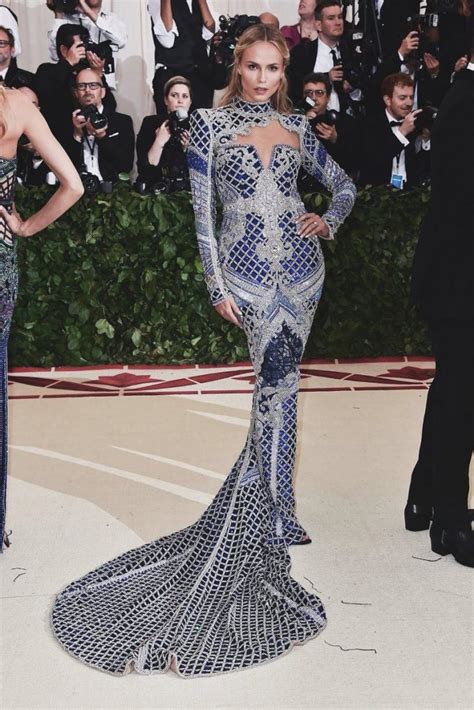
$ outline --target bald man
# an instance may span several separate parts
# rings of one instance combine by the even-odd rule
[[[263,24],[273,26],[277,29],[281,28],[280,27],[280,23],[278,17],[268,12],[264,12],[259,15],[260,22]]]

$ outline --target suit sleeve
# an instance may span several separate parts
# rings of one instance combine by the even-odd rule
[[[228,297],[219,261],[217,241],[215,233],[216,227],[216,204],[213,153],[213,141],[212,130],[208,113],[203,110],[197,110],[191,116],[190,139],[187,155],[198,245],[204,270],[204,275],[210,296],[212,304],[216,305]]]
[[[344,171],[329,155],[321,143],[316,137],[307,119],[303,116],[301,145],[302,159],[302,167],[332,193],[332,199],[328,209],[323,217],[329,228],[330,234],[329,238],[333,239],[337,230],[349,215],[355,202],[356,190],[354,183]]]

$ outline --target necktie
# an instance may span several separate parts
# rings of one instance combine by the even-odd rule
[[[340,64],[341,62],[339,57],[338,56],[336,49],[331,49],[330,52],[331,55],[333,60],[333,65],[336,66]]]

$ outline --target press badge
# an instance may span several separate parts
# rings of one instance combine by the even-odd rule
[[[395,174],[392,174],[391,179],[391,186],[392,186],[397,189],[402,190],[403,190],[404,184],[404,180],[403,176]]]

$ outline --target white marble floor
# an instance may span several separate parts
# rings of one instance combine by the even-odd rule
[[[317,639],[266,666],[227,676],[184,681],[173,674],[116,678],[87,668],[62,651],[49,632],[48,615],[54,595],[68,582],[124,550],[194,522],[217,490],[243,444],[246,435],[251,385],[246,364],[233,368],[127,369],[12,373],[10,422],[11,455],[8,520],[12,545],[1,558],[1,706],[6,710],[24,708],[214,708],[467,709],[473,706],[473,571],[430,552],[427,534],[405,532],[402,515],[409,475],[416,456],[431,362],[378,362],[366,363],[308,363],[300,397],[300,440],[296,481],[299,516],[313,537],[313,545],[292,549],[293,573],[300,582],[319,591],[328,611],[329,626]]]

